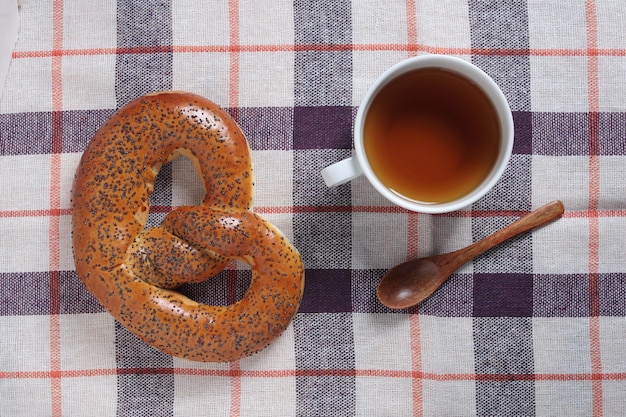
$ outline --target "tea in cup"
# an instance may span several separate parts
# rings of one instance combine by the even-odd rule
[[[486,194],[497,182],[506,168],[511,155],[513,143],[513,120],[506,98],[493,80],[479,68],[459,58],[439,55],[425,55],[403,61],[390,68],[377,79],[364,96],[357,113],[354,129],[355,155],[323,169],[322,176],[328,186],[340,185],[363,175],[386,198],[397,205],[416,212],[433,213],[449,212],[468,206]]]

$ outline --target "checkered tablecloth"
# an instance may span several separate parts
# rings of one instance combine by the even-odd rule
[[[138,1],[132,0],[22,0],[19,36],[0,101],[0,416],[475,416],[626,416],[626,3],[622,0],[293,0]],[[116,109],[143,93],[170,89],[194,92],[217,102],[237,119],[251,144],[256,178],[254,210],[278,226],[302,253],[306,268],[306,292],[298,315],[280,339],[256,356],[225,364],[198,363],[173,358],[148,347],[114,321],[79,282],[72,261],[70,235],[70,190],[77,163],[93,133]],[[333,189],[326,188],[319,173],[322,168],[351,154],[353,121],[357,106],[369,84],[386,68],[403,59],[420,54],[449,54],[471,61],[491,75],[508,97],[516,124],[514,154],[505,175],[493,191],[470,208],[444,215],[413,214],[385,202],[363,178]],[[417,308],[396,312],[385,308],[375,298],[375,288],[385,270],[406,259],[454,250],[479,239],[554,198],[563,200],[567,211],[561,220],[512,240],[460,269],[436,294]],[[203,189],[186,159],[180,159],[162,169],[152,201],[150,222],[155,224],[176,205],[198,203]],[[243,265],[232,264],[214,280],[182,289],[198,300],[232,302],[246,289],[248,273]]]

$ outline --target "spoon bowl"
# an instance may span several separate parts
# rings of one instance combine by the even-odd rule
[[[413,260],[402,263],[389,270],[383,277],[377,288],[377,297],[382,304],[393,309],[404,309],[418,304],[434,293],[449,277],[453,272],[472,259],[499,244],[524,232],[560,218],[564,212],[564,207],[561,201],[556,200],[531,212],[502,229],[466,247],[453,252]]]

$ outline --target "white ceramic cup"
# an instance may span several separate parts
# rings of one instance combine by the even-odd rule
[[[331,187],[343,184],[363,175],[365,175],[374,188],[387,199],[399,206],[415,212],[430,213],[442,213],[454,211],[470,205],[485,195],[497,182],[505,170],[511,156],[514,138],[514,129],[511,111],[506,98],[498,86],[485,72],[468,62],[451,56],[439,55],[424,55],[402,61],[386,70],[373,84],[366,93],[358,109],[354,127],[354,139],[355,153],[350,157],[322,169],[321,174],[327,186]],[[437,203],[424,203],[407,198],[392,191],[375,174],[368,160],[364,145],[363,132],[369,108],[375,96],[387,83],[401,75],[414,70],[427,68],[441,69],[458,74],[480,88],[491,102],[495,110],[499,124],[499,151],[495,162],[486,178],[470,192],[452,201]]]

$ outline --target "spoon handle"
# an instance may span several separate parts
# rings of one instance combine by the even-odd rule
[[[557,219],[561,217],[564,212],[564,207],[562,202],[558,200],[547,204],[529,213],[505,227],[475,243],[457,251],[459,258],[464,258],[468,260],[481,254],[499,244],[522,233]]]

